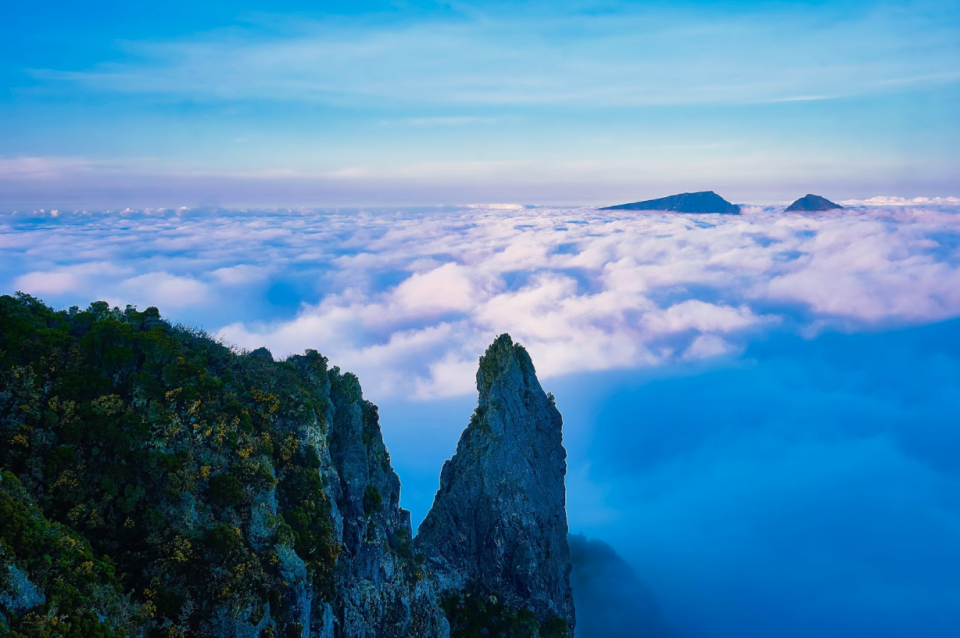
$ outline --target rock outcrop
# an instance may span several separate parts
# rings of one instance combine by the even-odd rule
[[[0,297],[0,530],[0,635],[186,635],[207,638],[447,638],[465,635],[456,602],[476,593],[487,635],[551,638],[569,636],[574,620],[564,493],[565,460],[560,415],[537,381],[529,355],[504,334],[482,357],[478,379],[481,401],[453,459],[444,466],[436,503],[414,540],[409,512],[400,507],[400,484],[382,439],[377,407],[364,399],[357,377],[333,367],[315,350],[277,362],[265,348],[246,353],[232,350],[198,332],[172,326],[154,308],[118,310],[98,301],[85,310],[56,311],[28,296]]]
[[[533,611],[542,627],[556,627],[559,618],[572,636],[575,618],[569,578],[570,567],[564,485],[566,453],[562,445],[562,419],[551,396],[541,389],[529,354],[506,335],[499,336],[481,359],[477,379],[479,403],[469,425],[461,436],[455,456],[444,464],[434,504],[419,528],[416,543],[443,594],[462,593],[494,596],[509,608]]]
[[[785,209],[785,212],[813,212],[842,209],[843,207],[827,199],[817,195],[812,194],[808,194],[795,201]]]
[[[390,458],[382,439],[377,406],[363,399],[359,382],[353,374],[342,374],[334,367],[330,393],[333,409],[330,437],[330,453],[336,470],[332,490],[336,505],[336,514],[342,522],[341,552],[339,558],[341,576],[337,584],[335,611],[336,622],[334,635],[353,638],[447,637],[449,629],[431,580],[424,579],[412,553],[410,513],[399,506],[400,482],[390,463]]]
[[[683,193],[662,198],[606,207],[599,210],[669,211],[683,213],[703,213],[740,214],[740,206],[731,203],[712,191],[705,192]]]

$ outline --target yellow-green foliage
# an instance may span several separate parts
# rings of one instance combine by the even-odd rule
[[[339,551],[321,478],[315,441],[323,441],[328,410],[328,361],[314,351],[277,363],[266,352],[237,353],[199,332],[165,323],[155,308],[118,310],[98,301],[85,310],[54,311],[30,296],[0,296],[0,467],[5,473],[0,489],[0,562],[15,564],[46,595],[46,602],[27,613],[9,614],[0,631],[27,636],[204,635],[204,621],[225,608],[255,624],[269,605],[280,636],[295,628],[276,549],[286,544],[304,560],[320,598],[333,596],[334,567]],[[274,489],[278,511],[263,515]]]
[[[565,621],[558,617],[551,618],[542,624],[533,612],[526,609],[513,609],[501,602],[495,595],[470,586],[466,593],[449,595],[441,602],[450,625],[452,638],[569,638],[569,629]]]

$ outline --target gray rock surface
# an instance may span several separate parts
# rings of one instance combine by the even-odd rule
[[[561,441],[562,420],[550,397],[540,387],[528,354],[503,334],[485,353],[478,374],[480,405],[460,441],[456,455],[444,465],[437,499],[417,539],[413,537],[409,512],[400,507],[400,483],[382,439],[377,406],[365,400],[357,377],[332,367],[318,354],[287,359],[290,373],[306,379],[311,409],[279,410],[271,423],[272,445],[308,452],[314,463],[297,468],[317,473],[319,501],[329,505],[331,552],[323,580],[310,577],[318,563],[288,540],[279,541],[277,514],[291,496],[282,479],[291,466],[265,464],[257,469],[274,481],[243,493],[250,505],[248,518],[226,509],[230,525],[277,568],[280,578],[264,604],[213,603],[205,611],[198,634],[223,638],[261,638],[268,635],[304,638],[450,638],[451,630],[442,602],[445,592],[460,592],[475,584],[514,609],[532,611],[541,621],[561,619],[572,629],[574,620],[564,492],[565,454]],[[44,593],[3,554],[0,547],[0,625],[45,602]],[[167,513],[178,529],[208,529],[216,522],[192,493],[184,492]],[[275,365],[268,350],[262,349],[249,354],[245,363],[252,368]]]
[[[11,613],[20,613],[30,610],[46,601],[45,595],[30,581],[25,573],[12,564],[4,564],[0,561],[0,568],[7,572],[3,580],[4,586],[0,591],[0,611],[5,611]]]
[[[0,340],[21,350],[0,372],[0,440],[16,443],[0,445],[0,502],[14,523],[0,528],[0,634],[12,629],[24,635],[57,633],[61,617],[83,614],[75,633],[200,636],[208,638],[450,638],[451,633],[519,638],[567,638],[574,622],[564,492],[565,461],[559,412],[539,384],[528,354],[503,334],[488,350],[477,374],[480,402],[452,460],[443,467],[440,491],[419,539],[413,538],[409,513],[400,507],[400,483],[382,439],[377,407],[364,399],[357,377],[333,367],[315,350],[277,362],[264,347],[249,353],[231,351],[196,331],[170,328],[156,309],[119,311],[97,301],[88,313],[57,313],[37,300],[0,296],[2,337],[23,330],[36,336],[63,321],[56,338],[36,337],[46,350],[34,353],[20,340]],[[72,376],[36,376],[17,361],[61,361],[61,339],[71,333],[138,345],[116,346],[124,355],[91,359],[70,354]],[[116,560],[124,571],[110,569],[107,559]],[[137,331],[148,324],[152,332],[148,338]],[[471,597],[474,587],[485,590],[483,597]],[[86,400],[94,386],[99,397]]]
[[[569,578],[570,568],[565,501],[566,454],[562,444],[562,419],[551,396],[542,391],[529,355],[507,335],[500,335],[481,359],[477,379],[479,402],[470,424],[461,436],[455,456],[444,464],[434,504],[418,530],[416,545],[443,594],[474,590],[493,595],[511,608],[531,610],[542,623],[558,617],[566,621],[572,635],[575,618]]]
[[[363,399],[359,381],[351,374],[340,374],[335,368],[331,375],[330,396],[333,408],[329,447],[337,478],[333,491],[337,511],[342,520],[342,549],[339,559],[339,574],[334,612],[336,617],[335,636],[347,638],[409,638],[445,637],[449,635],[449,627],[431,581],[425,579],[415,562],[411,545],[411,525],[409,512],[399,507],[400,481],[390,464],[390,458],[382,439],[377,406]]]

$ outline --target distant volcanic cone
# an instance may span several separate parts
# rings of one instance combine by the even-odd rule
[[[727,201],[711,190],[706,192],[684,193],[658,199],[636,202],[602,208],[599,210],[632,210],[669,211],[683,213],[704,213],[739,214],[740,207]]]
[[[808,194],[793,202],[790,206],[785,209],[785,212],[812,212],[842,209],[843,207],[823,197],[812,194]]]

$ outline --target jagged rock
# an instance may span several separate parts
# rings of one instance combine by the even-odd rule
[[[542,624],[560,617],[573,633],[574,609],[569,579],[570,569],[564,483],[567,456],[562,445],[562,420],[551,395],[546,394],[539,384],[529,355],[507,335],[500,335],[481,359],[477,379],[480,403],[461,437],[454,457],[443,465],[439,489],[432,507],[420,527],[415,541],[443,594],[472,591],[492,595],[511,608],[532,610]]]
[[[97,301],[85,312],[55,312],[29,296],[0,297],[0,503],[16,524],[0,526],[0,631],[19,631],[35,619],[53,623],[60,614],[82,613],[94,632],[142,636],[159,632],[213,638],[276,636],[307,638],[449,638],[451,630],[442,596],[477,586],[517,613],[510,617],[544,638],[567,635],[574,622],[564,492],[565,457],[558,411],[538,383],[528,354],[504,334],[485,353],[477,376],[481,402],[452,459],[444,466],[440,493],[419,538],[413,539],[409,512],[400,507],[400,483],[384,445],[376,406],[364,399],[357,377],[333,367],[315,350],[277,362],[265,348],[246,354],[229,350],[199,332],[170,326],[155,309],[122,311]],[[71,352],[86,334],[115,343],[108,361],[102,353],[66,358],[66,366],[32,365]],[[80,491],[83,508],[96,523],[77,525],[64,506],[78,507],[74,492],[59,492],[57,479]],[[83,609],[62,593],[73,587],[85,598]],[[99,388],[94,398],[74,380],[81,377]],[[97,437],[70,438],[62,435],[88,427]],[[30,543],[17,541],[20,528],[30,530]]]
[[[341,576],[337,584],[337,627],[333,635],[345,638],[439,638],[449,636],[449,628],[430,581],[422,582],[410,546],[412,532],[409,512],[399,507],[400,481],[392,467],[382,437],[377,406],[363,399],[359,382],[353,374],[341,374],[335,367],[330,376],[333,413],[330,441],[331,458],[336,470],[335,505],[342,522],[342,552],[339,559]]]
[[[812,212],[842,209],[843,207],[820,196],[812,194],[808,194],[795,201],[785,209],[785,212]]]
[[[740,214],[740,207],[727,201],[713,191],[684,193],[661,198],[601,208],[600,210],[631,210],[668,211],[684,213],[705,213]]]

